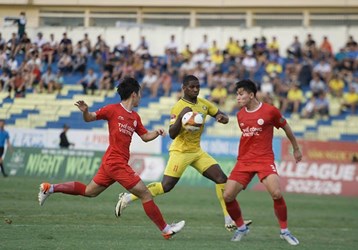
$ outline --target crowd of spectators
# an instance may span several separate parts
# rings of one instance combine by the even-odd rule
[[[144,96],[154,97],[171,94],[174,84],[179,85],[185,75],[192,74],[199,78],[202,85],[211,89],[209,99],[221,106],[225,106],[229,95],[235,95],[235,84],[239,79],[248,78],[254,79],[260,89],[258,96],[261,100],[278,106],[282,113],[294,113],[306,118],[329,115],[329,105],[328,96],[340,100],[342,112],[355,112],[358,104],[358,46],[352,35],[339,51],[334,51],[328,37],[323,37],[321,42],[317,42],[311,33],[305,38],[295,36],[285,55],[280,55],[280,45],[274,36],[269,41],[264,37],[257,38],[251,43],[245,39],[240,40],[230,37],[224,48],[219,48],[215,40],[209,41],[208,35],[203,36],[201,44],[196,48],[191,48],[188,43],[181,52],[175,35],[171,35],[161,57],[150,54],[150,45],[143,35],[138,45],[134,46],[127,41],[124,35],[120,36],[118,44],[111,48],[102,37],[98,36],[94,44],[85,33],[82,39],[75,44],[64,32],[61,39],[56,39],[52,33],[47,40],[40,31],[34,38],[29,38],[25,32],[20,38],[15,32],[7,40],[0,35],[0,91],[7,91],[10,97],[24,97],[27,91],[59,93],[64,83],[64,76],[73,75],[81,75],[80,79],[75,84],[83,85],[83,93],[92,95],[101,94],[107,95],[123,76],[133,76],[141,81]]]

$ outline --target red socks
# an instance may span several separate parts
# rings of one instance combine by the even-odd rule
[[[238,200],[233,200],[233,201],[226,203],[228,202],[225,202],[226,206],[226,208],[230,216],[235,222],[237,226],[237,227],[241,227],[244,223],[242,216],[240,207],[238,202],[236,201]]]
[[[82,183],[78,182],[65,182],[67,183],[55,184],[54,185],[54,192],[61,192],[66,194],[75,195],[80,195],[85,196],[86,185]]]
[[[285,201],[283,197],[279,198],[281,199],[274,200],[274,210],[275,214],[278,219],[279,224],[281,229],[285,229],[288,227],[287,218],[287,207]]]
[[[165,228],[167,224],[164,220],[162,215],[159,209],[152,199],[150,201],[143,203],[142,203],[144,210],[147,215],[157,226],[160,230],[161,232]]]

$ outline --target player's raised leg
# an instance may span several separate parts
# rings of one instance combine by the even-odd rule
[[[79,195],[89,197],[95,197],[106,189],[106,187],[98,185],[93,181],[90,182],[87,186],[83,183],[74,181],[74,182],[59,183],[59,184],[42,183],[40,186],[40,190],[38,194],[38,200],[40,205],[42,206],[47,198],[52,194],[58,192],[70,195]]]

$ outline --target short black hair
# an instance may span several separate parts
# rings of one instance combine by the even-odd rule
[[[183,81],[183,85],[185,85],[185,86],[189,84],[190,81],[199,81],[199,80],[196,76],[192,75],[188,75],[184,77]]]
[[[127,100],[133,92],[137,93],[138,94],[140,90],[140,85],[137,80],[131,77],[125,77],[119,84],[117,87],[117,92],[120,96],[122,101],[123,100]]]
[[[254,96],[256,96],[257,91],[257,87],[255,83],[251,80],[249,79],[245,79],[243,80],[242,80],[236,83],[236,91],[241,88],[242,88],[249,93],[254,93]]]

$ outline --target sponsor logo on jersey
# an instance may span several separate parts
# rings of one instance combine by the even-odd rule
[[[261,118],[257,120],[257,124],[261,126],[262,125],[264,124],[264,120]]]

